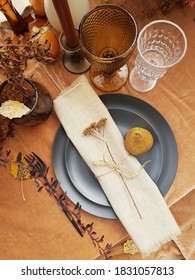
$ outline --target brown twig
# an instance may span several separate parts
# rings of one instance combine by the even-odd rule
[[[50,181],[47,178],[49,168],[42,174],[36,171],[35,167],[36,161],[32,160],[26,167],[22,161],[22,155],[20,152],[15,162],[19,168],[20,172],[20,178],[23,174],[30,173],[30,177],[34,182],[38,192],[41,192],[44,188],[49,195],[54,197],[58,204],[60,208],[66,215],[68,217],[74,218],[75,224],[80,230],[83,236],[86,232],[92,241],[94,246],[98,249],[99,253],[104,256],[107,261],[112,257],[108,255],[111,253],[112,244],[106,244],[105,248],[102,245],[104,241],[104,236],[99,238],[94,230],[94,224],[92,223],[85,225],[82,220],[81,211],[81,206],[79,202],[78,202],[72,207],[69,199],[67,193],[63,191],[60,184],[58,180],[54,180],[52,177]],[[5,166],[9,163],[9,159],[10,151],[6,151],[5,156],[2,156],[2,148],[0,148],[0,165]]]
[[[193,0],[188,0],[190,1],[182,0],[168,0],[164,1],[164,0],[158,4],[153,6],[147,10],[142,11],[138,16],[139,17],[147,16],[150,17],[154,16],[155,13],[159,11],[160,12],[164,15],[168,14],[171,11],[176,7],[179,6],[183,8],[188,4],[191,6],[191,3],[195,1]]]

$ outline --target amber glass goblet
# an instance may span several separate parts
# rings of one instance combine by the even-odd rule
[[[110,4],[107,4],[96,7],[86,14],[81,21],[79,28],[79,40],[81,48],[91,65],[90,72],[90,77],[95,86],[104,91],[114,91],[122,87],[128,78],[129,73],[127,64],[126,64],[130,57],[136,44],[137,34],[137,25],[132,15],[126,10],[118,6]]]
[[[10,26],[15,34],[18,35],[23,35],[27,32],[29,31],[28,26],[26,21],[19,13],[15,8],[11,0],[0,0],[0,12],[2,12],[6,18],[10,25]]]

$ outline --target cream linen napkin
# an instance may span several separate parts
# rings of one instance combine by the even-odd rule
[[[12,0],[13,6],[15,7],[19,14],[23,15],[25,17],[30,14],[31,9],[31,5],[29,1],[30,0]],[[3,13],[1,11],[0,14],[0,23],[4,25],[5,27],[7,23],[7,20]]]
[[[69,87],[61,92],[61,93],[54,101],[54,109],[68,136],[81,155],[97,178],[116,214],[139,249],[141,254],[146,256],[158,249],[163,244],[180,234],[180,230],[157,187],[134,156],[129,155],[124,146],[124,140],[116,125],[105,106],[88,82],[85,76],[81,76]],[[107,118],[104,130],[104,141],[100,140],[90,135],[84,136],[82,131],[93,122],[97,122],[102,118]],[[132,174],[138,174],[133,178],[127,179],[125,175],[118,172],[119,169],[124,171],[128,170]],[[108,151],[108,146],[111,154],[119,168],[115,170],[111,169],[113,166],[113,161]],[[103,166],[103,160],[107,161],[109,166]],[[108,145],[106,148],[105,141]],[[93,192],[93,185],[91,189]],[[126,187],[128,185],[128,192]]]

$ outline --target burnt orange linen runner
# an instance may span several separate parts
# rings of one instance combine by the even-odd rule
[[[178,260],[182,259],[195,260],[195,242],[194,238],[195,234],[195,222],[194,218],[195,214],[195,210],[193,206],[195,202],[195,188],[178,201],[172,205],[170,209],[174,215],[182,229],[182,234],[180,240],[185,250],[183,255],[181,251],[176,244],[172,241],[168,243],[161,247],[161,249],[147,257],[147,259],[164,260],[170,259],[173,260]],[[128,260],[132,259],[139,260],[143,260],[146,259],[142,257],[139,252],[134,254],[130,254],[124,253],[124,243],[132,237],[128,236],[124,236],[126,237],[113,247],[112,252],[112,259],[117,260],[124,259]],[[101,255],[98,259],[102,259]]]

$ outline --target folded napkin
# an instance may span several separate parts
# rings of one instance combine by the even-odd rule
[[[68,136],[74,145],[96,177],[106,195],[116,214],[139,249],[140,253],[144,256],[146,256],[158,249],[161,245],[174,238],[180,234],[180,230],[157,187],[135,157],[130,155],[126,150],[124,146],[124,140],[119,130],[107,109],[88,82],[85,76],[80,76],[71,86],[62,91],[58,97],[54,100],[54,109]],[[94,136],[87,133],[91,128],[99,126],[101,133]],[[82,134],[84,129],[87,135]],[[96,123],[89,127],[90,123]],[[105,118],[107,119],[104,125]],[[91,188],[93,192],[93,186]]]
[[[19,14],[23,15],[25,17],[29,15],[31,10],[31,5],[29,1],[30,0],[12,0],[12,3],[14,7],[15,7]],[[5,25],[7,24],[7,20],[3,13],[1,11],[0,14],[0,23],[3,23],[1,24]]]

